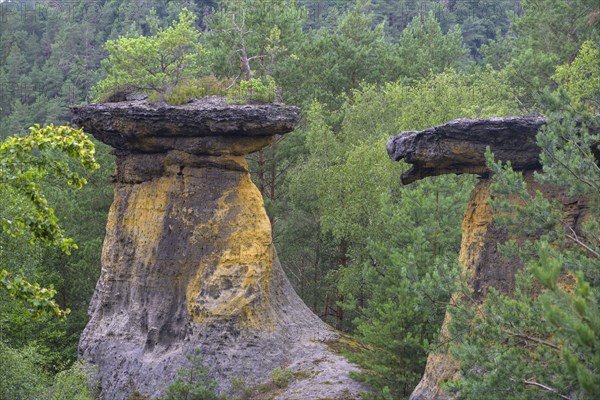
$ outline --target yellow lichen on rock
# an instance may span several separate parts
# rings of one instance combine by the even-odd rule
[[[491,207],[489,203],[490,196],[490,192],[489,188],[490,184],[490,180],[481,180],[476,186],[464,212],[464,217],[462,227],[462,234],[461,247],[459,257],[459,263],[463,266],[465,271],[469,270],[474,266],[481,255],[482,250],[486,244],[485,241],[485,236],[492,222],[493,217]]]
[[[465,210],[462,228],[462,237],[459,261],[463,268],[462,282],[464,282],[467,290],[472,290],[471,298],[479,308],[479,312],[483,312],[481,305],[490,286],[502,293],[511,293],[514,289],[515,275],[523,266],[518,259],[507,258],[497,247],[497,243],[503,243],[510,239],[520,241],[532,238],[509,236],[507,231],[496,226],[493,219],[500,214],[491,207],[490,179],[481,179],[475,188]],[[429,354],[423,378],[411,396],[411,400],[430,399],[443,400],[452,398],[443,390],[442,383],[457,378],[461,366],[452,356],[447,346],[444,345]],[[562,217],[564,223],[576,229],[577,224],[585,220],[586,208],[585,201],[570,198],[555,187],[535,182],[533,173],[526,170],[523,174],[530,194],[540,191],[546,198],[556,199],[563,204]],[[451,341],[448,326],[452,315],[447,312],[439,336],[439,342],[443,344]],[[567,273],[562,276],[559,284],[563,290],[569,291],[577,284],[573,274]],[[456,304],[464,295],[464,291],[459,291],[453,295],[451,302]],[[511,198],[515,205],[524,205],[521,198]]]
[[[134,250],[145,254],[139,256],[138,260],[142,260],[145,265],[151,264],[156,256],[155,248],[164,233],[164,226],[168,203],[168,196],[171,190],[171,180],[167,178],[161,178],[132,186],[128,185],[119,190],[115,190],[115,197],[122,196],[128,196],[123,203],[116,200],[113,204],[125,205],[126,209],[122,210],[111,210],[109,217],[109,226],[119,225],[121,230],[131,239]]]
[[[240,324],[258,328],[268,326],[272,323],[268,293],[272,270],[272,239],[270,222],[265,210],[262,196],[252,181],[248,173],[241,173],[237,185],[225,190],[219,198],[211,220],[195,229],[194,236],[198,242],[210,237],[214,238],[213,251],[202,259],[195,275],[187,287],[188,312],[195,322],[216,318],[237,319]]]
[[[158,106],[141,101],[87,105],[74,109],[75,120],[89,132],[116,149],[115,196],[103,249],[102,272],[90,308],[90,321],[81,336],[80,348],[82,357],[97,368],[102,398],[124,400],[136,393],[151,398],[161,397],[165,388],[176,378],[178,370],[189,367],[188,356],[201,350],[211,378],[217,380],[220,393],[227,392],[236,378],[243,376],[252,381],[266,382],[274,369],[314,367],[313,361],[325,358],[332,360],[314,381],[280,397],[287,399],[337,397],[347,391],[355,398],[365,387],[350,379],[349,372],[358,370],[315,340],[331,340],[337,335],[306,307],[294,291],[282,269],[272,244],[271,227],[260,192],[252,182],[243,155],[266,146],[275,137],[291,131],[301,116],[297,108],[278,105],[252,105],[234,106],[211,100],[175,107]],[[334,379],[341,384],[324,386],[320,382]]]
[[[131,187],[129,198],[127,200],[128,208],[128,212],[124,214],[123,224],[128,233],[140,240],[144,240],[144,243],[156,243],[163,232],[163,226],[164,218],[167,205],[167,198],[170,191],[171,181],[167,178],[161,178],[156,180],[145,182]]]

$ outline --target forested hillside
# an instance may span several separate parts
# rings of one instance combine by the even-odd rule
[[[222,92],[228,88],[268,92],[265,100],[300,106],[303,115],[298,129],[248,157],[252,175],[265,201],[281,263],[299,296],[322,320],[358,339],[361,348],[348,356],[366,370],[357,377],[373,387],[366,399],[406,399],[422,377],[428,352],[434,348],[451,295],[460,289],[458,258],[464,209],[476,179],[470,176],[441,176],[403,186],[398,178],[408,165],[390,162],[385,150],[387,138],[402,131],[420,130],[458,118],[532,114],[589,123],[600,113],[600,7],[596,0],[355,0],[97,0],[1,1],[0,6],[0,141],[27,133],[30,125],[65,124],[70,120],[69,106],[120,97],[125,92],[145,92],[153,100],[183,103],[192,97]],[[86,324],[88,307],[100,270],[100,257],[112,192],[113,157],[108,147],[94,140],[98,170],[92,173],[57,148],[51,157],[84,176],[88,184],[77,190],[66,184],[62,176],[44,172],[52,160],[23,176],[44,194],[68,237],[76,243],[68,255],[60,246],[13,229],[9,222],[36,209],[10,173],[16,153],[7,145],[0,149],[0,254],[0,350],[0,399],[93,399],[94,391],[85,389],[86,371],[76,362],[79,337]],[[485,371],[466,370],[463,380],[448,386],[460,398],[591,399],[600,394],[600,315],[598,308],[600,253],[597,207],[595,217],[575,249],[559,246],[556,231],[519,252],[517,243],[504,246],[529,264],[521,276],[523,288],[513,299],[492,293],[487,307],[503,321],[527,317],[528,335],[559,347],[519,355],[503,342],[501,322],[486,320],[466,305],[456,312],[456,357],[469,366],[485,365]],[[541,161],[550,180],[575,194],[591,197],[594,208],[600,195],[597,135],[580,137],[570,126],[547,130],[538,140],[547,157]],[[62,309],[71,309],[66,319],[32,313],[33,305],[11,296],[11,278],[18,276],[56,290],[55,300]],[[545,221],[547,229],[557,217],[550,205],[522,195],[534,221]],[[157,55],[178,57],[182,48],[194,57],[183,58],[186,69],[152,70]],[[519,189],[520,181],[489,158],[504,181],[498,183],[498,197]],[[556,280],[566,270],[578,273],[577,289],[558,292]],[[547,383],[545,388],[514,383],[518,373]],[[510,357],[493,359],[485,350],[492,348],[498,354],[510,353]],[[535,300],[528,294],[531,286],[546,294]],[[504,221],[511,228],[520,221]]]

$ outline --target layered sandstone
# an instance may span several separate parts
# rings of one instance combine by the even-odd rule
[[[275,367],[303,371],[306,383],[296,382],[278,395],[286,399],[334,398],[345,393],[356,399],[363,387],[350,379],[349,372],[357,368],[329,350],[325,342],[338,339],[338,335],[307,308],[292,289],[280,265],[272,243],[271,228],[261,194],[253,183],[243,156],[269,144],[275,136],[291,131],[300,116],[298,108],[275,105],[229,105],[217,97],[176,107],[154,105],[141,101],[85,105],[73,109],[74,122],[99,139],[115,148],[117,167],[114,177],[114,201],[110,210],[102,257],[102,271],[89,310],[90,320],[81,337],[80,354],[86,361],[97,366],[103,399],[157,398],[175,377],[176,371],[188,365],[186,356],[199,348],[212,377],[216,378],[222,391],[227,391],[233,379],[243,379],[249,386],[267,381]]]
[[[403,183],[407,184],[426,177],[452,173],[456,174],[471,173],[480,176],[465,210],[462,228],[462,238],[459,259],[473,292],[474,301],[481,301],[490,286],[505,294],[514,290],[516,272],[523,267],[518,259],[508,258],[498,251],[497,244],[505,242],[508,238],[507,232],[497,227],[493,219],[493,213],[490,203],[490,184],[489,171],[485,162],[485,150],[488,145],[497,160],[510,161],[514,169],[522,171],[530,192],[540,191],[545,197],[557,200],[563,205],[563,222],[576,230],[587,211],[587,205],[584,199],[571,198],[557,188],[550,185],[541,185],[534,180],[533,172],[540,169],[539,158],[540,149],[535,139],[538,130],[546,121],[540,117],[501,117],[482,119],[458,119],[440,126],[420,131],[404,132],[389,139],[387,148],[390,158],[396,161],[403,160],[413,166],[400,177]],[[411,396],[411,400],[449,399],[449,395],[442,390],[441,383],[454,378],[459,370],[459,366],[449,353],[446,347],[442,346],[429,355],[424,376]],[[446,343],[449,338],[447,328],[450,314],[446,314],[440,336],[440,343]]]
[[[447,174],[461,174],[465,173],[478,174],[488,172],[485,160],[485,150],[488,145],[497,160],[511,160],[514,170],[534,170],[540,167],[538,157],[540,151],[535,139],[537,132],[546,120],[541,117],[497,117],[482,119],[458,119],[439,126],[419,131],[408,131],[390,138],[387,144],[388,154],[393,161],[403,160],[411,165],[410,169],[401,175],[402,183],[407,184],[426,177]]]

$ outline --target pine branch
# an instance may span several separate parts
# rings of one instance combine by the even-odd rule
[[[553,156],[550,152],[545,149],[542,149],[546,155],[559,164],[572,175],[578,180],[583,183],[596,190],[600,191],[600,186],[599,186],[583,177],[579,176],[575,171],[566,164],[556,157]]]
[[[580,145],[577,141],[573,141],[573,142],[580,152],[584,158],[590,160],[594,160],[594,156],[590,154],[580,146]],[[599,172],[600,172],[600,167],[596,163],[592,161],[590,164]],[[562,136],[561,137],[566,142],[570,141],[568,139]]]

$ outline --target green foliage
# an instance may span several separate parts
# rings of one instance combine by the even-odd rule
[[[90,388],[91,384],[90,380],[93,372],[90,366],[86,365],[81,360],[72,365],[70,369],[59,372],[54,378],[53,384],[51,388],[51,395],[50,400],[91,400],[96,398]]]
[[[306,140],[310,155],[305,163],[298,168],[298,172],[292,182],[292,192],[297,184],[303,188],[296,191],[304,198],[309,190],[316,195],[321,213],[320,222],[324,231],[331,234],[338,241],[345,239],[352,243],[360,243],[370,236],[364,229],[379,222],[381,209],[377,205],[381,202],[381,193],[397,193],[401,189],[397,178],[405,167],[401,164],[389,164],[388,160],[380,157],[389,133],[413,129],[420,129],[462,116],[481,116],[509,112],[515,108],[510,89],[506,87],[494,72],[468,77],[450,71],[428,79],[424,79],[412,85],[391,83],[380,89],[373,85],[365,85],[359,90],[354,91],[338,115],[342,117],[340,133],[327,122],[322,104],[314,103],[308,112],[309,125]],[[411,191],[403,187],[402,191]]]
[[[196,349],[194,353],[186,356],[191,364],[189,368],[178,371],[176,380],[167,387],[165,400],[216,400],[219,398],[216,391],[217,383],[208,376],[208,369],[202,365],[204,360],[199,349]]]
[[[164,96],[165,102],[170,105],[180,105],[185,104],[195,99],[200,99],[206,96],[219,96],[224,97],[226,102],[233,104],[244,104],[248,102],[257,103],[272,103],[276,101],[276,95],[277,89],[276,84],[273,78],[269,76],[262,78],[253,78],[247,81],[243,80],[238,84],[232,80],[222,79],[218,79],[212,75],[205,77],[181,82],[168,94]],[[149,97],[149,101],[154,102],[160,100],[160,94],[154,94]]]
[[[267,75],[264,79],[258,79],[254,78],[249,80],[242,80],[239,85],[241,97],[247,97],[253,100],[264,103],[271,103],[275,101],[275,97],[276,87],[274,79]]]
[[[316,175],[307,175],[307,182],[317,193],[323,214],[321,218],[323,229],[339,240],[346,238],[352,242],[368,237],[364,229],[380,210],[374,205],[379,203],[381,193],[399,190],[398,176],[405,167],[401,164],[389,164],[385,158],[380,157],[389,133],[405,130],[420,129],[462,116],[483,116],[509,112],[516,109],[509,89],[494,72],[470,77],[449,71],[411,85],[400,83],[389,83],[382,90],[373,85],[365,85],[359,90],[354,91],[341,110],[341,132],[337,133],[326,119],[322,105],[315,102],[308,112],[309,128],[307,134],[307,146],[311,154],[306,163],[299,168],[309,174],[313,171]],[[360,173],[368,169],[370,174]]]
[[[81,130],[76,130],[67,126],[54,127],[52,124],[41,129],[38,124],[31,128],[28,135],[9,137],[0,144],[0,194],[7,193],[28,199],[31,205],[31,211],[24,209],[18,209],[13,217],[6,215],[0,215],[0,222],[2,229],[14,236],[29,232],[33,240],[37,240],[57,246],[68,254],[75,247],[72,240],[65,238],[52,208],[48,208],[48,202],[42,193],[38,182],[41,175],[50,173],[66,181],[69,186],[80,188],[87,183],[86,179],[70,168],[65,162],[55,159],[52,150],[60,151],[69,157],[80,160],[82,167],[89,171],[99,168],[94,159],[94,145]]]
[[[321,291],[326,304],[318,304],[317,310],[335,310],[335,314],[324,316],[344,330],[355,326],[355,335],[369,346],[365,353],[349,356],[368,370],[362,377],[374,390],[371,395],[398,398],[408,395],[420,378],[430,344],[435,341],[453,287],[460,236],[460,223],[472,180],[453,177],[439,177],[402,187],[397,177],[408,167],[401,163],[391,163],[385,157],[385,142],[391,133],[436,125],[457,117],[494,115],[513,112],[517,109],[511,89],[499,73],[487,71],[468,76],[450,70],[410,84],[399,82],[379,86],[364,84],[347,97],[340,111],[331,116],[319,102],[314,102],[307,113],[306,144],[309,154],[291,173],[289,190],[297,225],[287,225],[282,233],[282,258],[286,266],[289,259],[309,258],[306,248],[315,240],[317,265],[305,263],[302,270],[293,270],[292,276],[306,276],[304,283],[293,281],[307,292]],[[304,225],[313,230],[302,249],[288,248],[289,236],[303,230]],[[320,230],[320,236],[313,240],[315,229]],[[330,285],[323,285],[323,274]]]
[[[407,166],[387,160],[383,143],[389,134],[432,126],[454,118],[528,113],[536,96],[532,89],[559,84],[562,91],[545,94],[544,98],[557,112],[551,127],[540,132],[547,181],[563,185],[569,193],[597,196],[598,172],[586,149],[599,139],[577,125],[588,126],[598,106],[598,21],[596,0],[522,0],[523,13],[513,0],[332,2],[239,0],[223,1],[201,21],[201,7],[216,5],[211,1],[99,2],[93,10],[86,1],[76,0],[67,7],[47,7],[47,19],[22,18],[20,13],[5,13],[0,29],[0,138],[34,124],[63,123],[70,117],[66,105],[89,100],[91,88],[102,78],[91,97],[107,98],[119,91],[146,91],[152,100],[178,105],[206,95],[225,95],[229,102],[273,101],[275,94],[287,103],[300,105],[307,115],[297,130],[248,160],[273,222],[275,241],[285,268],[305,302],[326,320],[345,330],[354,330],[370,348],[359,360],[369,371],[363,378],[374,386],[374,397],[397,398],[409,392],[418,378],[426,354],[437,333],[452,283],[462,209],[472,183],[468,178],[435,178],[401,188],[397,177]],[[14,224],[0,235],[0,264],[3,285],[36,293],[41,308],[52,291],[40,289],[53,284],[62,305],[73,310],[66,322],[45,316],[32,321],[26,309],[35,309],[36,303],[21,303],[0,292],[0,330],[13,355],[27,352],[35,344],[35,368],[56,372],[75,360],[78,337],[87,320],[86,310],[97,276],[107,210],[111,200],[110,167],[91,177],[77,196],[64,188],[65,175],[44,174],[26,159],[19,170],[47,200],[36,203],[0,179],[0,215]],[[507,225],[513,212],[521,223],[514,228],[531,234],[544,231],[549,248],[507,246],[531,262],[524,289],[535,272],[534,288],[545,282],[550,299],[538,304],[513,304],[499,294],[491,301],[500,321],[510,322],[508,308],[518,309],[523,322],[518,331],[552,340],[580,343],[567,355],[527,351],[535,342],[512,336],[516,351],[499,346],[507,337],[488,335],[483,321],[482,340],[468,348],[473,356],[492,348],[488,371],[505,362],[493,381],[504,391],[506,382],[512,383],[517,397],[555,395],[502,378],[515,371],[536,372],[545,359],[549,375],[569,377],[585,386],[594,386],[589,347],[597,298],[597,274],[588,266],[589,252],[569,252],[561,243],[572,241],[559,229],[558,210],[538,196],[530,196],[518,178],[507,171],[497,175],[495,207],[505,211]],[[566,269],[582,272],[581,294],[562,293],[555,275]],[[556,335],[538,325],[550,324],[548,314],[561,323],[556,332],[578,332],[579,338]],[[55,151],[45,157],[76,171],[76,160]],[[597,229],[591,220],[577,237],[589,247]],[[484,398],[494,392],[494,382],[475,390],[471,398]],[[525,206],[516,211],[503,194],[520,195]],[[37,218],[26,219],[25,214],[49,217],[49,230],[39,229]],[[579,115],[577,121],[563,111],[566,104]],[[113,164],[104,145],[102,165]],[[23,387],[1,380],[0,389]],[[489,67],[472,67],[482,56]],[[24,218],[22,228],[13,229],[18,217]],[[71,250],[70,258],[52,244]],[[244,49],[249,69],[240,63]],[[481,370],[474,368],[470,377],[479,378]],[[79,246],[63,236],[67,230]],[[21,274],[39,285],[22,282]],[[36,235],[49,238],[33,244]],[[561,375],[568,366],[575,372]]]
[[[37,398],[41,398],[48,382],[48,378],[39,366],[42,358],[33,347],[28,347],[18,350],[10,348],[0,341],[0,369],[2,372],[0,375],[0,398],[3,400],[32,400]]]
[[[340,94],[348,93],[351,89],[358,88],[362,82],[384,82],[398,77],[398,58],[394,56],[394,46],[385,41],[383,24],[374,24],[375,15],[369,12],[369,1],[357,0],[347,12],[335,14],[335,21],[333,25],[309,31],[302,40],[295,44],[293,55],[281,61],[281,68],[275,75],[276,81],[281,84],[285,102],[308,106],[312,100],[316,99],[331,109],[336,109],[344,102]]]
[[[435,342],[447,303],[454,288],[453,283],[457,277],[458,267],[449,255],[433,258],[434,265],[420,265],[420,258],[432,262],[430,258],[413,247],[409,247],[402,251],[398,250],[388,251],[380,243],[374,252],[378,266],[363,269],[363,279],[373,285],[373,293],[368,306],[362,310],[363,314],[354,321],[357,326],[356,335],[369,345],[368,350],[361,353],[347,355],[351,360],[360,364],[367,371],[357,377],[370,385],[375,390],[365,398],[400,398],[408,396],[421,378],[428,352],[431,348],[430,344]]]
[[[70,309],[61,310],[59,306],[54,299],[57,292],[51,284],[49,288],[43,288],[37,283],[32,284],[27,281],[25,277],[20,275],[14,276],[3,269],[0,273],[0,287],[4,288],[14,298],[27,303],[32,313],[36,318],[46,313],[55,315],[60,318],[66,318],[66,315],[70,313]]]
[[[553,64],[543,66],[553,70],[555,65],[573,60],[577,54],[582,43],[587,39],[598,40],[598,26],[600,22],[593,14],[598,11],[597,3],[592,0],[563,1],[559,0],[522,0],[523,16],[513,23],[513,29],[524,41],[523,45],[529,47],[536,53],[544,53],[553,58]],[[539,60],[541,54],[536,54],[536,59]],[[567,20],[570,24],[564,24]]]
[[[304,39],[302,29],[306,16],[306,10],[297,6],[296,0],[275,0],[266,2],[258,0],[225,0],[220,2],[220,7],[206,21],[209,31],[205,37],[207,46],[210,50],[211,64],[217,76],[240,76],[246,80],[256,77],[273,76],[278,80],[279,64],[284,60],[297,57],[294,53],[298,43]],[[244,60],[249,64],[244,66]]]
[[[110,57],[102,62],[108,76],[97,84],[95,97],[99,100],[110,98],[113,94],[124,91],[155,92],[165,95],[170,94],[174,87],[183,80],[196,78],[200,76],[206,67],[203,58],[205,52],[199,40],[200,33],[194,25],[196,16],[185,8],[180,13],[178,21],[174,21],[172,25],[165,29],[159,28],[155,36],[124,37],[116,40],[108,40],[105,45]]]
[[[588,40],[581,45],[580,51],[572,63],[559,66],[552,78],[560,85],[562,86],[574,103],[575,108],[579,108],[587,104],[587,111],[600,110],[600,67],[600,50],[598,47],[598,43]]]
[[[564,273],[575,260],[580,261],[575,265],[587,273],[597,275],[598,261],[562,247],[558,249],[549,245],[545,239],[534,244],[537,251],[524,272],[518,276],[516,290],[510,297],[491,290],[481,310],[467,306],[454,308],[450,334],[462,337],[462,341],[455,349],[454,354],[461,363],[462,378],[450,385],[450,389],[456,392],[459,398],[495,399],[499,396],[518,399],[547,398],[550,391],[583,399],[595,399],[600,394],[599,365],[597,351],[600,341],[600,317],[597,287],[593,287],[584,278],[583,271],[577,274],[576,285],[572,284],[573,276]],[[544,290],[538,295],[540,284]]]
[[[543,182],[564,186],[570,195],[595,195],[600,193],[600,170],[595,157],[600,141],[600,133],[592,134],[588,128],[594,127],[598,130],[599,123],[597,116],[600,111],[600,53],[597,48],[592,48],[592,42],[585,42],[582,46],[579,54],[572,63],[557,67],[554,77],[560,85],[558,93],[546,93],[542,98],[549,113],[549,123],[541,129],[537,139],[539,145],[544,150],[540,156],[545,174],[538,177]]]
[[[22,199],[14,208],[6,209],[0,216],[0,223],[3,231],[14,237],[28,233],[33,241],[37,241],[58,247],[67,254],[77,247],[70,238],[66,238],[55,214],[41,190],[39,181],[42,176],[49,173],[64,181],[70,186],[80,188],[88,182],[79,173],[71,169],[67,163],[56,158],[54,151],[58,151],[73,159],[77,159],[86,171],[92,171],[98,167],[94,157],[94,145],[82,131],[65,126],[56,127],[52,125],[42,128],[37,125],[31,128],[29,135],[9,137],[0,144],[0,194]],[[36,284],[30,284],[23,276],[16,276],[3,269],[0,274],[0,283],[11,295],[29,303],[33,312],[37,315],[48,311],[64,319],[69,310],[62,311],[53,299],[56,292],[52,287],[45,289]]]
[[[251,398],[255,388],[251,388],[247,386],[246,380],[242,376],[237,378],[232,379],[231,384],[231,394],[234,399],[239,400],[247,400]]]
[[[492,62],[499,67],[504,68],[512,83],[526,89],[520,100],[529,106],[535,106],[535,99],[534,92],[552,84],[551,78],[557,65],[566,63],[570,64],[577,55],[581,46],[585,41],[590,40],[596,43],[600,40],[599,32],[600,18],[597,17],[597,5],[595,0],[577,0],[573,1],[553,0],[522,0],[523,16],[514,19],[506,38],[499,39],[486,50],[486,54],[495,55],[503,51],[507,55],[502,57],[502,61],[496,64],[498,57],[493,57]]]
[[[172,105],[184,104],[195,98],[200,98],[210,95],[222,95],[239,102],[240,97],[264,103],[273,102],[275,98],[275,82],[270,75],[261,79],[249,78],[241,81],[238,86],[230,79],[218,79],[213,75],[202,77],[207,70],[207,52],[201,44],[200,33],[194,25],[196,17],[184,7],[174,24],[165,29],[159,27],[155,11],[148,19],[151,30],[157,32],[152,36],[125,37],[105,42],[109,57],[102,63],[107,72],[107,77],[96,85],[95,91],[98,102],[108,100],[115,94],[132,91],[150,94],[150,101],[163,100]],[[270,56],[273,63],[277,54],[285,49],[280,43],[281,29],[274,25],[270,31],[262,55],[255,57],[260,58]],[[235,17],[238,11],[237,7],[228,13],[223,11],[212,17],[211,22],[224,30],[230,18],[231,29],[237,28]],[[246,24],[245,15],[246,9],[241,5],[243,14],[242,21]],[[242,45],[250,44],[248,40],[242,38]]]
[[[80,362],[75,363],[71,368],[60,372],[52,378],[40,367],[44,362],[44,357],[37,348],[30,346],[19,349],[11,348],[0,341],[0,367],[3,372],[0,376],[0,399],[5,400],[92,400],[94,397],[89,385],[92,372],[89,367]]]
[[[38,265],[31,273],[26,269],[27,276],[35,276],[42,285],[54,284],[60,304],[71,309],[71,313],[60,330],[65,333],[61,336],[51,334],[52,324],[46,321],[36,328],[30,323],[20,328],[27,332],[31,329],[33,339],[38,334],[49,328],[48,334],[39,336],[39,342],[48,346],[50,350],[60,356],[60,361],[55,363],[61,368],[76,360],[79,337],[88,320],[88,306],[100,273],[100,262],[108,210],[113,198],[113,189],[110,184],[113,171],[114,158],[108,145],[95,141],[95,159],[103,167],[86,177],[88,182],[81,190],[66,190],[58,179],[46,179],[42,186],[49,203],[54,205],[62,227],[77,244],[78,248],[68,256],[59,250],[49,246],[42,246]],[[72,159],[71,164],[76,165]]]
[[[520,4],[511,0],[471,0],[467,1],[461,1],[445,2],[447,8],[445,12],[437,11],[440,21],[444,22],[444,26],[456,24],[460,27],[465,45],[469,48],[472,56],[478,61],[480,61],[480,51],[486,44],[495,39],[500,38],[509,30],[512,16],[513,17],[519,12]]]
[[[239,91],[238,88],[232,80],[222,79],[218,79],[213,75],[209,75],[201,78],[185,80],[180,82],[172,89],[170,93],[163,96],[159,93],[154,93],[150,95],[148,100],[152,102],[160,101],[162,96],[167,104],[172,105],[180,105],[185,104],[192,100],[215,95],[220,96],[233,97]]]
[[[552,115],[551,124],[547,125],[540,132],[538,143],[544,150],[540,158],[544,166],[545,177],[539,178],[545,182],[562,184],[569,194],[595,194],[600,192],[600,170],[594,161],[593,148],[599,143],[600,135],[589,133],[588,126],[598,126],[598,122],[589,116],[581,116],[579,120],[572,118],[561,119],[562,115]]]

